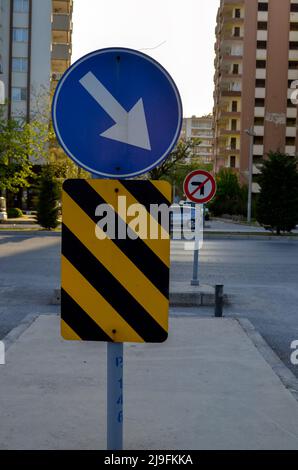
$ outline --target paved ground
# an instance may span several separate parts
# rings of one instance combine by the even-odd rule
[[[298,449],[298,403],[284,387],[235,319],[205,319],[204,318],[173,318],[170,323],[170,334],[167,342],[160,345],[125,345],[124,386],[124,448],[130,449]],[[1,366],[0,385],[0,408],[1,412],[0,449],[104,449],[106,432],[106,343],[63,342],[59,336],[59,317],[51,315],[39,317],[8,351],[6,365]]]
[[[225,315],[248,317],[254,325],[280,357],[298,377],[298,366],[292,366],[289,361],[290,355],[290,343],[298,337],[298,292],[297,288],[298,270],[298,243],[294,241],[217,240],[206,240],[201,255],[200,277],[203,283],[224,283],[226,292],[233,295],[233,304],[225,309]],[[13,232],[6,235],[0,233],[0,339],[28,314],[58,313],[59,307],[48,305],[53,291],[59,284],[60,268],[60,235],[41,232],[33,235]],[[183,242],[172,242],[172,267],[171,274],[173,280],[181,280],[190,279],[192,270],[192,253],[183,251]],[[213,309],[189,309],[188,314],[213,315]],[[172,312],[176,315],[179,310]]]

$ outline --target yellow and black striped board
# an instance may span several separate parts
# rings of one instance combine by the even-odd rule
[[[171,203],[171,187],[166,181],[139,180],[69,179],[64,182],[62,198],[63,218],[62,241],[61,331],[63,339],[72,340],[117,342],[145,342],[154,343],[166,341],[168,333],[170,240],[168,228],[160,214],[151,210],[152,204],[168,208]],[[148,227],[147,237],[141,233],[140,224],[143,230]],[[114,222],[115,234],[110,230]],[[135,209],[142,207],[141,215]],[[150,231],[150,227],[154,228],[154,237]]]

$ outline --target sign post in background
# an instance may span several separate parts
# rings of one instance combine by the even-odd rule
[[[149,204],[171,204],[171,187],[164,181],[130,181],[126,179],[148,172],[163,162],[174,147],[180,135],[182,120],[182,108],[180,96],[175,84],[166,70],[152,58],[137,51],[121,48],[110,48],[95,51],[81,58],[68,69],[59,82],[55,92],[52,109],[53,125],[60,144],[64,150],[78,165],[91,173],[94,178],[112,178],[108,180],[67,180],[63,187],[63,198],[61,320],[62,337],[69,340],[108,341],[107,354],[107,445],[109,450],[121,450],[123,445],[123,342],[161,342],[166,340],[168,332],[169,280],[169,263],[170,243],[169,236],[142,239],[137,235],[132,239],[115,236],[98,239],[95,235],[97,229],[103,235],[98,223],[97,208],[107,204],[115,214],[116,226],[128,231],[128,224],[118,207],[118,197],[123,196],[128,206],[139,203],[145,208],[148,225],[152,220]]]
[[[184,192],[189,201],[195,203],[195,242],[194,247],[193,270],[193,277],[190,284],[194,286],[199,286],[199,249],[200,227],[200,217],[203,217],[203,229],[204,227],[204,204],[210,201],[215,196],[216,190],[216,183],[214,178],[209,172],[202,170],[197,170],[192,172],[185,178],[184,185]]]

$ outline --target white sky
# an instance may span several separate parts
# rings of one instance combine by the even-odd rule
[[[207,114],[212,111],[213,99],[214,50],[216,15],[220,0],[74,0],[73,28],[73,52],[72,61],[76,60],[87,53],[97,49],[116,46],[137,49],[151,56],[163,65],[173,77],[179,89],[182,99],[185,117]]]

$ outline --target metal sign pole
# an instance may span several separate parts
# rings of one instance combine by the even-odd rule
[[[122,450],[123,446],[123,343],[116,343],[108,342],[107,345],[107,450]]]
[[[199,225],[200,221],[200,205],[196,203],[195,210],[195,244],[194,249],[193,270],[193,278],[191,281],[191,285],[194,286],[199,286],[198,272],[199,264],[199,235],[200,229]]]
[[[123,343],[118,343],[108,342],[107,345],[107,450],[122,450],[123,446],[123,364]],[[92,179],[101,179],[98,175],[92,173]]]

